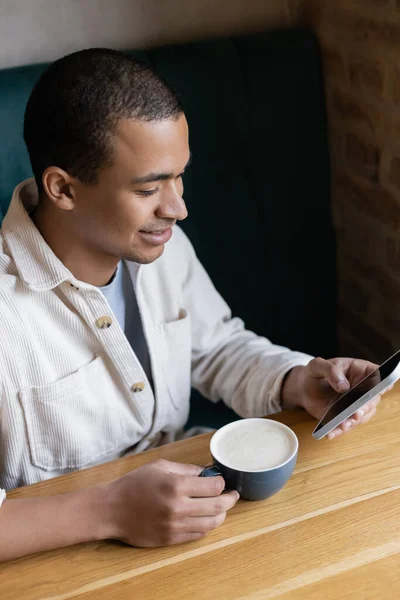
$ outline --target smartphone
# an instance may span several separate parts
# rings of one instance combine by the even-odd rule
[[[321,439],[351,416],[374,397],[383,393],[400,378],[400,350],[384,362],[374,371],[337,399],[329,408],[318,424],[312,434],[315,439]]]

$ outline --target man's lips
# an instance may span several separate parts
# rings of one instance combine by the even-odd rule
[[[140,230],[139,235],[150,244],[155,246],[164,244],[169,241],[172,235],[172,226],[164,229],[158,230]]]

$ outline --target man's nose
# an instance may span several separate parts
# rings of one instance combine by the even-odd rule
[[[157,211],[158,216],[165,219],[172,219],[178,221],[184,220],[187,217],[188,213],[185,202],[179,189],[178,189],[176,185],[165,191],[165,193]]]

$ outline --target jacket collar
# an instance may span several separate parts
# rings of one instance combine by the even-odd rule
[[[65,281],[68,281],[75,285],[78,283],[76,279],[54,253],[45,241],[29,215],[38,203],[38,193],[35,181],[31,178],[21,183],[15,188],[9,209],[3,221],[2,232],[8,248],[21,278],[28,287],[36,291],[47,291],[55,288]]]

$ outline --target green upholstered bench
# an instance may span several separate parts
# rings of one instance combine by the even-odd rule
[[[157,72],[167,79],[181,96],[190,126],[193,163],[185,177],[185,195],[190,215],[183,225],[216,286],[232,308],[233,314],[243,318],[247,327],[281,344],[313,354],[332,356],[336,349],[336,326],[335,243],[330,211],[329,158],[324,97],[319,48],[312,33],[302,30],[274,32],[131,52],[136,56],[152,64]],[[23,113],[30,90],[46,65],[31,65],[0,71],[0,222],[6,212],[13,188],[21,180],[32,174],[22,137]],[[194,392],[189,423],[218,426],[236,417],[222,402],[213,406]]]

